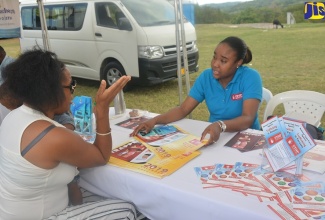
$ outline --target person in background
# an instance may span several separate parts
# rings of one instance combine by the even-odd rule
[[[3,80],[2,73],[4,69],[8,64],[12,63],[15,59],[7,55],[6,52],[2,46],[0,46],[0,85],[2,84]],[[0,103],[0,126],[3,119],[10,111],[9,109],[8,109]]]
[[[53,120],[55,115],[63,114],[69,110],[73,92],[75,88],[75,84],[68,69],[58,60],[56,54],[38,49],[33,49],[22,54],[5,69],[7,78],[0,87],[0,91],[6,88],[9,95],[24,104],[11,111],[4,119],[0,127],[0,216],[4,219],[86,219],[96,217],[104,219],[133,219],[137,217],[136,210],[133,204],[129,202],[115,199],[106,199],[93,202],[88,202],[75,206],[69,206],[68,185],[78,173],[78,168],[87,168],[104,165],[109,161],[112,148],[112,139],[109,118],[109,105],[131,78],[125,75],[106,90],[106,82],[102,79],[95,98],[96,105],[93,110],[96,120],[96,138],[93,144],[84,141],[79,135]]]
[[[6,52],[2,46],[0,46],[0,85],[1,85],[3,80],[2,77],[2,73],[3,69],[9,64],[12,63],[15,59],[7,55]]]
[[[184,118],[196,108],[204,99],[210,114],[209,121],[211,124],[202,132],[201,141],[208,135],[207,145],[215,142],[219,139],[220,133],[227,131],[232,132],[240,131],[249,128],[260,129],[260,125],[258,119],[258,113],[259,104],[262,98],[262,81],[259,73],[255,70],[242,64],[249,64],[252,59],[252,52],[241,38],[231,36],[224,39],[215,48],[211,62],[211,68],[205,70],[199,75],[190,91],[188,96],[181,105],[172,109],[165,113],[148,120],[138,125],[130,135],[133,136],[141,131],[147,133],[157,124],[167,124]]]

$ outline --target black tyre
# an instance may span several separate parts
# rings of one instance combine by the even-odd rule
[[[115,81],[119,79],[121,76],[126,75],[125,71],[123,67],[120,63],[113,61],[115,62],[111,62],[106,65],[101,75],[101,79],[102,79],[106,80],[107,84],[108,87],[112,85]],[[131,85],[126,85],[123,90],[124,91],[128,91],[130,88],[130,86]],[[127,83],[129,84],[131,82]]]

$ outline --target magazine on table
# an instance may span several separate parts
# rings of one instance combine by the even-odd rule
[[[230,139],[225,145],[225,146],[238,149],[239,151],[244,152],[245,152],[258,149],[262,149],[266,144],[266,140],[262,131],[250,129],[246,129],[246,130],[236,133],[233,138]]]
[[[139,132],[136,137],[138,140],[147,144],[149,149],[161,158],[166,158],[188,153],[193,152],[199,149],[204,146],[205,146],[205,142],[201,142],[200,138],[185,131],[174,125],[161,125],[154,128],[148,133]]]
[[[164,159],[162,159],[149,149],[148,145],[136,139],[132,138],[131,139],[119,146],[113,149],[109,162],[109,164],[130,170],[144,174],[159,178],[169,175],[200,154],[198,151],[181,154]]]

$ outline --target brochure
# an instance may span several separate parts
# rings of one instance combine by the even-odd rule
[[[282,118],[274,117],[269,120],[263,123],[262,127],[267,143],[267,147],[264,148],[264,152],[269,163],[273,171],[277,171],[287,165],[296,160],[308,151],[313,148],[316,144],[315,142],[306,129],[303,123],[295,123],[291,130],[289,132],[286,128],[286,124],[293,123],[287,118]]]
[[[264,136],[263,131],[256,130],[250,129],[246,129],[248,130],[241,131],[239,132],[225,144],[225,146],[235,148],[241,151],[241,152],[245,152],[258,149],[262,149],[265,144],[266,146],[266,141]]]
[[[175,156],[164,159],[162,159],[149,149],[148,145],[139,141],[139,140],[132,138],[130,140],[119,146],[113,149],[110,159],[109,164],[137,172],[155,177],[161,178],[165,176],[169,175],[200,154],[201,153],[197,151],[193,152],[189,152],[185,154],[179,154]]]
[[[324,174],[325,172],[325,141],[317,140],[315,140],[316,144],[316,146],[306,153],[304,154],[303,161],[303,169],[306,170],[316,172],[322,174]]]
[[[161,158],[167,158],[196,151],[205,145],[205,143],[200,141],[200,137],[190,134],[186,132],[178,127],[174,125],[163,125],[161,126],[157,126],[150,131],[150,132],[146,134],[141,132],[137,134],[136,139],[147,144],[149,149]]]
[[[142,116],[143,117],[131,118],[130,118],[121,122],[117,123],[116,125],[121,127],[129,129],[133,129],[141,123],[146,121],[150,119],[150,117]]]

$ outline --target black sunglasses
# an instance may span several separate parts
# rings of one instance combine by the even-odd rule
[[[72,80],[69,86],[63,86],[61,87],[70,89],[71,94],[73,94],[75,89],[77,85],[77,81],[76,80]]]

